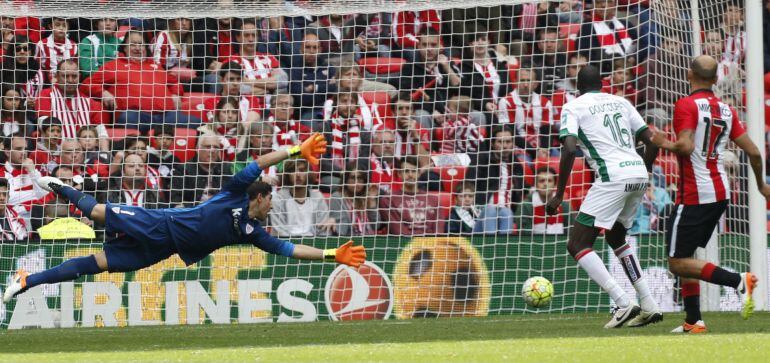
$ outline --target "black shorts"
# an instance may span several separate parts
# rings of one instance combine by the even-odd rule
[[[728,203],[727,199],[719,202],[696,205],[677,205],[673,214],[669,219],[666,234],[666,240],[668,256],[676,258],[685,258],[692,257],[698,247],[705,247],[708,243],[721,217],[725,213]]]

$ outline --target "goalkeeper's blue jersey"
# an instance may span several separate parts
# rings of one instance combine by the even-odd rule
[[[277,238],[268,234],[259,221],[248,217],[248,205],[249,201],[246,192],[247,187],[261,175],[262,171],[256,162],[252,162],[245,168],[236,174],[222,189],[219,193],[207,201],[193,208],[165,209],[156,211],[163,214],[168,227],[168,237],[176,246],[178,254],[183,261],[189,265],[197,262],[204,258],[216,249],[229,245],[240,244],[251,244],[270,253],[291,257],[294,250],[294,244]]]

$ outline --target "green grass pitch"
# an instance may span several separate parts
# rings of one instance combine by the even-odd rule
[[[625,328],[608,331],[602,328],[609,314],[535,314],[481,318],[431,319],[406,321],[324,322],[297,324],[216,325],[87,329],[72,329],[0,331],[0,362],[244,362],[441,362],[686,362],[767,362],[770,358],[770,313],[757,313],[748,321],[742,320],[737,313],[713,313],[704,315],[711,333],[698,336],[673,335],[667,332],[681,322],[682,314],[667,314],[663,322],[649,327],[633,329]]]

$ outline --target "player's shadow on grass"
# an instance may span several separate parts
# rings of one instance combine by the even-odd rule
[[[231,347],[264,347],[324,344],[408,343],[415,342],[520,339],[545,339],[575,337],[594,337],[652,335],[668,335],[670,330],[682,321],[683,314],[666,314],[664,322],[643,328],[625,328],[609,330],[602,328],[609,314],[542,314],[535,315],[495,316],[484,318],[431,319],[349,322],[321,322],[297,324],[276,324],[169,326],[113,328],[40,329],[7,331],[0,332],[0,352],[7,353],[81,352],[94,351],[140,351],[174,349],[199,349]],[[770,332],[770,313],[756,313],[750,321],[744,321],[734,313],[706,313],[705,318],[712,333],[747,333]]]

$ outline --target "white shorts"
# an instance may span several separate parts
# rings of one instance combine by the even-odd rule
[[[581,205],[577,221],[585,225],[607,229],[611,229],[616,222],[620,222],[626,229],[630,229],[636,216],[637,209],[646,191],[649,181],[644,178],[634,178],[615,182],[593,183]]]

